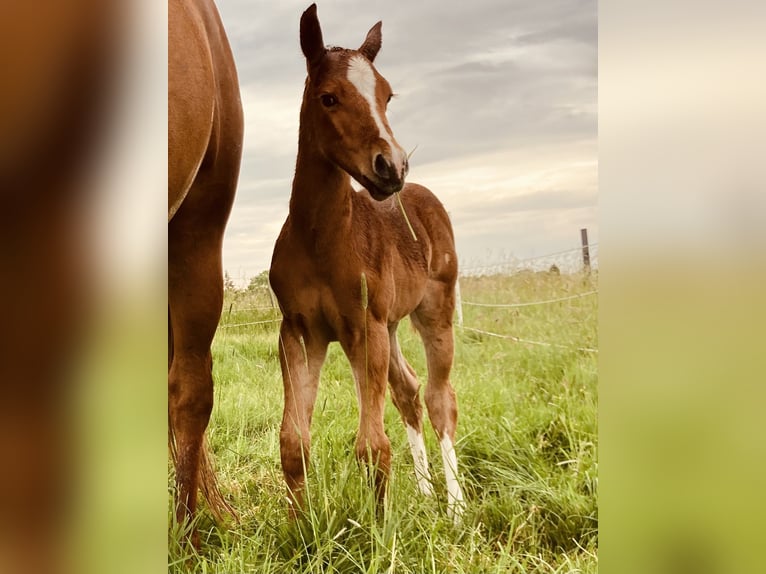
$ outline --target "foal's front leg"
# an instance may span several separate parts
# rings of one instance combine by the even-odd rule
[[[317,394],[320,371],[325,358],[328,343],[308,334],[304,338],[303,329],[288,318],[284,318],[280,329],[279,352],[284,388],[284,408],[280,436],[281,462],[291,504],[290,513],[292,517],[303,504],[303,492],[305,484],[305,471],[308,467],[310,454],[310,425]]]
[[[390,442],[384,431],[383,419],[388,375],[389,351],[389,340],[387,326],[382,323],[372,322],[368,314],[366,329],[364,325],[340,342],[351,364],[355,380],[359,407],[359,425],[355,449],[357,458],[368,465],[374,473],[376,495],[379,506],[383,505],[390,468],[391,456]]]

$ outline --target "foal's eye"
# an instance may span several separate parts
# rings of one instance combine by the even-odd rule
[[[331,107],[335,106],[338,102],[337,98],[332,94],[322,94],[320,97],[322,104],[326,107]]]

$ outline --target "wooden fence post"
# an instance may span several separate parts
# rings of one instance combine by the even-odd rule
[[[583,260],[583,264],[585,273],[589,275],[591,271],[590,258],[587,228],[582,228],[581,231],[582,256]]]

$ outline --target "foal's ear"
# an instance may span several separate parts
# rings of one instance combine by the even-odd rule
[[[317,5],[314,3],[305,10],[300,19],[300,41],[302,50],[307,60],[308,66],[310,67],[318,62],[324,54],[325,51],[320,24],[317,15]]]
[[[382,39],[381,30],[383,22],[379,21],[370,29],[363,44],[361,46],[358,51],[361,53],[372,63],[381,47]]]

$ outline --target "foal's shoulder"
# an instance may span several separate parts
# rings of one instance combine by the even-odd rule
[[[407,182],[401,192],[402,198],[421,204],[432,204],[441,205],[440,201],[434,193],[429,188],[417,183],[411,183]]]

